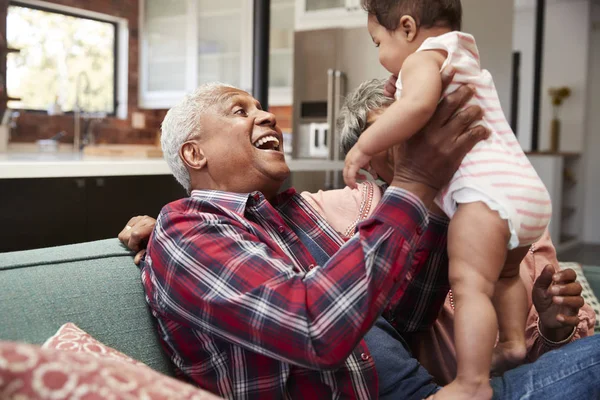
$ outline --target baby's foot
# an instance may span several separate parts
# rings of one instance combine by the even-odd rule
[[[526,355],[526,347],[524,342],[520,341],[511,341],[509,342],[504,342],[498,343],[494,350],[492,359],[491,374],[494,376],[502,375],[503,373],[520,365],[525,361]]]
[[[479,384],[469,385],[461,383],[456,380],[446,386],[429,398],[433,400],[491,400],[493,392],[488,380]]]

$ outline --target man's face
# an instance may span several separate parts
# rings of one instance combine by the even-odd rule
[[[206,167],[210,177],[219,190],[241,193],[248,193],[254,191],[261,191],[267,195],[277,191],[290,172],[284,158],[282,134],[274,115],[262,110],[260,103],[246,92],[233,88],[223,88],[216,104],[201,116],[202,135],[199,139],[199,144],[206,158]]]

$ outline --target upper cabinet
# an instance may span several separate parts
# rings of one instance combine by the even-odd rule
[[[193,66],[190,48],[194,38],[189,28],[193,21],[192,8],[194,3],[187,0],[141,0],[140,5],[140,18],[142,26],[140,40],[140,102],[143,107],[154,108],[162,108],[168,104],[173,104],[187,92],[192,84],[190,79]]]
[[[294,26],[294,20],[295,4],[294,0],[271,0],[271,19],[270,42],[269,85],[269,104],[274,106],[281,105],[291,105],[292,101],[293,73]]]
[[[186,95],[203,83],[218,81],[235,86],[247,91],[252,91],[252,61],[253,41],[252,34],[253,0],[140,0],[140,107],[159,109],[170,108]],[[292,71],[295,0],[273,0],[271,14],[270,91],[269,104],[274,105],[291,105],[293,75]]]
[[[217,81],[227,83],[245,90],[251,90],[251,72],[252,47],[248,40],[248,32],[252,33],[251,20],[248,16],[253,14],[251,1],[245,0],[197,0],[197,15],[195,32],[196,36],[197,80],[193,87],[206,83]]]
[[[360,0],[296,0],[296,30],[310,30],[332,28],[351,28],[355,27],[366,26],[367,22],[367,13],[362,9]]]

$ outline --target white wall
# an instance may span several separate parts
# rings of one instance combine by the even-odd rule
[[[477,42],[481,57],[482,67],[489,70],[493,77],[506,117],[510,120],[510,105],[512,74],[512,47],[513,25],[513,5],[512,1],[500,0],[462,0],[463,12],[463,31],[473,34]]]
[[[552,118],[552,108],[548,88],[562,86],[569,86],[572,90],[572,95],[563,105],[560,113],[561,125],[561,135],[560,150],[568,152],[582,152],[584,148],[587,98],[588,61],[590,30],[590,0],[564,0],[547,6],[545,23],[544,56],[542,82],[542,103],[540,119],[540,145],[539,150],[547,150],[550,146],[550,125]]]
[[[539,151],[549,150],[550,144],[550,125],[552,117],[552,109],[548,89],[557,86],[570,86],[573,90],[573,94],[564,104],[561,110],[562,133],[561,137],[560,150],[570,152],[582,152],[584,148],[587,93],[590,0],[547,0],[546,12],[542,80],[540,123],[539,128]],[[533,88],[534,72],[536,0],[515,0],[514,14],[513,49],[521,52],[521,83],[519,101],[519,116],[518,127],[519,141],[525,150],[531,150],[531,133],[533,106]]]
[[[533,96],[533,86],[535,50],[535,32],[536,14],[533,6],[526,5],[521,5],[515,8],[514,15],[513,38],[513,50],[521,52],[521,58],[519,100],[519,107],[517,127],[518,139],[525,152],[531,150],[532,130]]]
[[[589,71],[588,112],[586,146],[584,165],[585,170],[584,181],[584,210],[585,222],[583,228],[583,238],[586,243],[600,243],[600,3],[593,3],[592,8],[592,29],[590,37]]]

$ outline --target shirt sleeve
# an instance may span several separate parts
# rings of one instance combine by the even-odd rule
[[[547,265],[551,265],[555,271],[559,271],[557,256],[548,231],[546,231],[544,235],[534,246],[534,251],[527,254],[521,265],[521,277],[527,289],[529,305],[530,309],[527,321],[526,332],[527,358],[531,363],[548,351],[561,347],[564,343],[558,344],[554,344],[544,340],[539,331],[538,326],[539,316],[531,298],[533,285],[535,281]],[[589,336],[593,334],[596,317],[592,308],[587,303],[579,310],[579,317],[580,321],[575,330],[574,334],[569,342],[575,341],[580,338]]]
[[[449,222],[448,218],[429,213],[429,219],[430,223],[426,232],[421,236],[413,261],[413,266],[418,272],[409,279],[408,285],[405,291],[394,295],[384,314],[390,323],[401,333],[411,333],[424,330],[432,326],[435,322],[443,306],[450,287],[448,277],[447,234]]]
[[[412,262],[415,247],[428,224],[428,216],[423,204],[413,195],[398,188],[389,188],[372,217],[359,225],[357,233],[325,264],[306,273],[299,271],[276,243],[266,239],[260,240],[248,227],[231,217],[197,212],[169,212],[160,215],[146,258],[153,290],[149,300],[152,306],[164,318],[168,318],[192,329],[209,333],[249,350],[285,362],[311,368],[333,368],[342,364],[380,315],[391,294],[405,292],[409,277],[418,273],[418,266]]]

